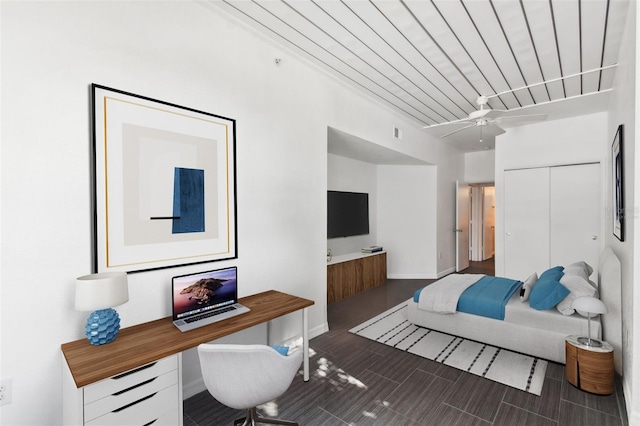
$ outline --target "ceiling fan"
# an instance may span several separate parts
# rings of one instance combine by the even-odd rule
[[[423,127],[423,129],[428,129],[447,126],[464,126],[443,134],[437,131],[439,137],[444,138],[471,128],[477,127],[480,131],[479,139],[481,143],[484,137],[493,137],[505,133],[505,130],[498,125],[502,123],[517,124],[538,121],[542,121],[547,119],[547,114],[510,115],[513,111],[494,109],[488,106],[490,97],[491,98],[550,83],[576,77],[617,67],[617,63],[597,68],[536,83],[508,90],[488,96],[479,96],[476,102],[479,109],[470,113],[468,117],[458,120]],[[535,105],[542,105],[548,102],[542,102]],[[548,103],[555,102],[550,100]]]
[[[541,121],[547,118],[547,114],[513,115],[508,115],[509,111],[492,109],[488,105],[489,96],[479,96],[476,102],[479,109],[470,113],[468,118],[438,125],[439,126],[446,126],[462,125],[464,126],[440,136],[443,138],[465,130],[476,127],[480,129],[480,142],[483,142],[483,135],[488,136],[497,136],[506,132],[498,125],[504,122],[518,122],[516,123],[526,122]]]
[[[444,138],[465,130],[476,127],[479,129],[479,141],[483,143],[483,136],[497,136],[506,132],[498,125],[507,122],[515,124],[546,120],[548,114],[510,115],[509,113],[514,111],[491,109],[488,105],[489,99],[495,97],[514,92],[546,84],[580,76],[595,72],[600,72],[611,68],[615,68],[618,64],[613,64],[569,75],[563,76],[501,92],[490,96],[479,96],[476,101],[479,109],[470,113],[467,118],[423,127],[424,129],[428,129],[438,127],[463,125],[463,127],[458,128],[442,135],[437,136]],[[541,105],[548,102],[543,102],[535,105]]]

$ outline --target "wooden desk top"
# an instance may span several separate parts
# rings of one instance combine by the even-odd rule
[[[314,305],[313,301],[272,290],[239,299],[241,303],[250,308],[250,312],[186,332],[181,332],[173,325],[171,316],[161,319],[121,329],[116,339],[110,343],[98,346],[92,346],[86,338],[72,342],[62,344],[61,348],[77,387],[79,388],[197,346],[305,308]]]

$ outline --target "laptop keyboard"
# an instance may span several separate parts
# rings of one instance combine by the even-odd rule
[[[235,310],[237,308],[234,306],[231,306],[227,307],[212,311],[193,317],[183,320],[187,323],[189,323],[214,316],[227,312]]]

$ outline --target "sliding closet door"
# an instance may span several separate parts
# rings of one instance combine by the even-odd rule
[[[550,266],[565,265],[580,260],[584,260],[597,269],[600,243],[601,204],[600,163],[554,167],[550,167]]]
[[[505,171],[504,186],[504,211],[505,219],[504,252],[505,276],[510,278],[524,280],[532,273],[543,271],[549,266],[549,168],[535,168]]]

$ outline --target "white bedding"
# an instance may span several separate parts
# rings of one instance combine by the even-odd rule
[[[450,274],[428,286],[423,289],[420,294],[418,307],[423,310],[435,312],[442,314],[451,314],[456,313],[457,304],[461,294],[470,286],[486,275],[482,274]]]

